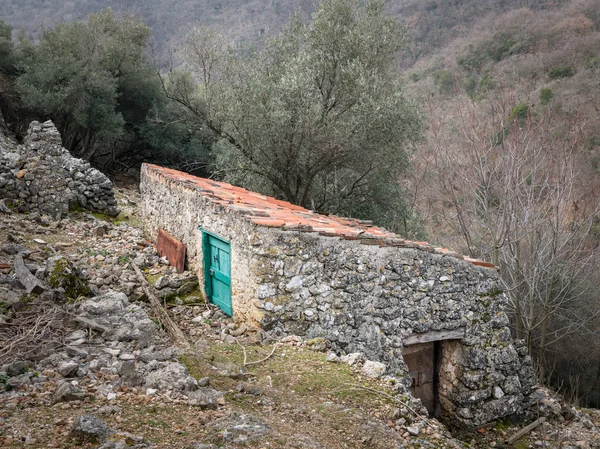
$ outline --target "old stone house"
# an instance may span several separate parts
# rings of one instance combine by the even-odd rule
[[[362,352],[368,359],[386,363],[389,373],[405,380],[413,395],[420,397],[431,414],[455,425],[472,426],[503,417],[526,415],[535,401],[533,369],[524,344],[511,339],[505,307],[508,298],[502,291],[495,268],[481,261],[467,258],[423,242],[411,242],[365,221],[322,215],[288,203],[224,183],[195,177],[173,170],[145,164],[141,176],[142,210],[146,231],[154,236],[162,228],[187,246],[189,264],[197,270],[207,298],[235,319],[245,321],[274,333],[326,338],[338,352]]]

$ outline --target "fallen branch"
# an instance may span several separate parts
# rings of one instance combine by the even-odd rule
[[[150,302],[150,304],[156,316],[163,327],[174,341],[178,344],[182,345],[186,350],[190,350],[192,346],[185,335],[170,317],[168,313],[161,304],[159,299],[155,296],[149,284],[140,269],[135,263],[131,264],[142,284],[142,287]]]
[[[251,362],[247,362],[247,352],[245,347],[241,344],[237,338],[232,336],[235,340],[238,345],[242,348],[244,358],[243,361],[243,367],[260,364],[260,363],[264,362],[273,356],[278,346],[282,345],[281,341],[278,341],[273,347],[271,351],[267,356],[262,359],[255,361]]]
[[[14,361],[27,359],[36,354],[48,354],[51,348],[61,347],[64,335],[70,330],[64,325],[66,317],[64,309],[51,302],[30,302],[26,310],[16,312],[11,322],[0,324],[0,365]]]
[[[541,417],[527,426],[523,428],[507,440],[508,445],[509,444],[513,444],[514,443],[522,437],[534,429],[539,425],[545,422],[545,417]]]

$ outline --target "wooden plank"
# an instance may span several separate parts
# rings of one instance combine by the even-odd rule
[[[418,334],[414,334],[404,339],[403,344],[405,346],[436,341],[455,339],[460,339],[464,338],[466,328],[462,327],[454,330],[434,331]]]
[[[541,417],[527,426],[523,428],[507,440],[508,445],[509,444],[513,444],[514,443],[522,437],[534,429],[546,420],[545,417]]]

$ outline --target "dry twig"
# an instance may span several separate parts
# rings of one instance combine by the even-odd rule
[[[16,312],[10,323],[0,324],[0,365],[19,360],[27,359],[36,353],[46,353],[47,349],[62,346],[64,336],[69,330],[64,324],[66,317],[66,313],[63,307],[51,302],[33,302],[28,304],[27,308]]]
[[[250,362],[247,362],[247,352],[245,346],[242,345],[237,338],[232,336],[236,342],[242,349],[244,358],[243,361],[243,365],[244,367],[252,365],[256,365],[266,361],[267,360],[271,357],[272,357],[276,350],[278,346],[282,345],[281,341],[278,341],[273,347],[270,353],[265,357],[259,360]]]

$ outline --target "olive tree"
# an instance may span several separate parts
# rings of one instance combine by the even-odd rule
[[[62,135],[65,146],[75,155],[90,160],[99,156],[113,155],[116,150],[117,142],[145,121],[148,112],[161,92],[158,78],[145,52],[151,30],[135,18],[117,18],[111,9],[88,15],[87,23],[76,21],[59,25],[42,33],[39,43],[35,44],[23,38],[18,42],[17,49],[21,74],[16,82],[23,106],[31,111],[31,115],[43,119],[49,118],[55,121]]]
[[[226,180],[271,194],[311,209],[375,218],[393,226],[407,216],[400,181],[408,162],[408,153],[421,135],[421,120],[418,108],[403,92],[395,72],[395,56],[405,45],[402,29],[396,20],[383,14],[383,1],[372,0],[361,6],[355,0],[322,0],[308,24],[295,15],[280,35],[267,38],[260,50],[232,48],[209,29],[194,29],[187,39],[185,62],[192,75],[173,70],[163,82],[169,97],[177,101],[198,124],[212,130],[219,139],[215,146],[216,168]]]

